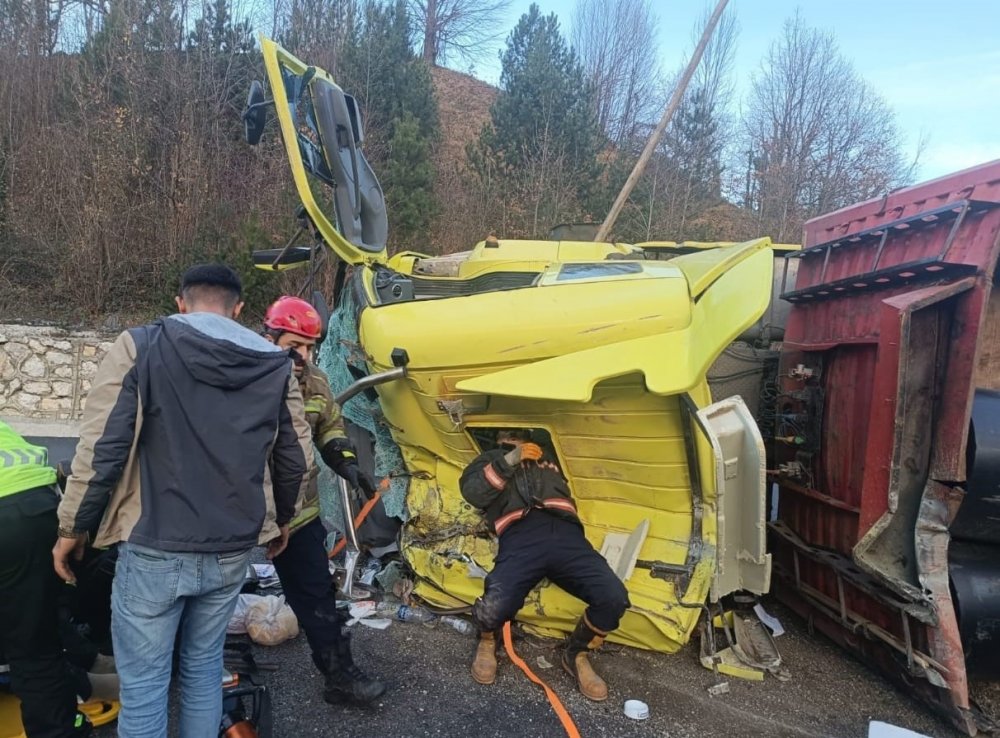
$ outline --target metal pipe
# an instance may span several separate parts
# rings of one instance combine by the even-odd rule
[[[347,481],[342,477],[338,478],[345,523],[347,544],[345,548],[345,578],[343,590],[348,599],[352,595],[353,576],[360,552],[351,505],[350,492]]]
[[[403,378],[408,374],[405,366],[403,366],[366,376],[354,382],[334,398],[338,405],[343,405],[362,391],[381,384]]]
[[[278,270],[281,262],[294,244],[298,239],[306,230],[304,227],[300,226],[293,236],[287,242],[273,262],[271,266],[272,270]]]

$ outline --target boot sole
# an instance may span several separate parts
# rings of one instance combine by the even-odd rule
[[[492,685],[496,679],[495,673],[492,678],[488,680],[484,680],[478,677],[473,673],[472,676],[473,680],[479,684],[484,685]]]
[[[578,690],[583,696],[592,701],[597,702],[603,702],[607,700],[609,696],[609,694],[600,697],[596,697],[589,695],[585,692],[584,692],[580,686],[578,677],[572,670],[564,657],[559,660],[566,673],[570,675],[576,683]]]
[[[383,696],[387,690],[384,687],[381,692],[367,700],[358,699],[348,695],[336,694],[329,695],[324,693],[323,698],[326,703],[332,705],[351,705],[359,707],[366,707],[371,705]]]

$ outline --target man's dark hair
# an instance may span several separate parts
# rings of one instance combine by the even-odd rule
[[[231,268],[223,264],[201,264],[190,267],[182,276],[179,294],[186,302],[199,303],[212,303],[221,305],[228,310],[233,310],[242,297],[242,285],[239,275]]]

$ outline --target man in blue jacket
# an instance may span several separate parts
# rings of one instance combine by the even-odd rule
[[[120,738],[165,738],[167,701],[173,644],[180,628],[180,735],[189,738],[215,738],[221,719],[222,655],[226,629],[247,569],[249,556],[266,524],[271,526],[270,556],[284,549],[303,477],[312,463],[312,445],[289,355],[234,320],[242,309],[240,277],[223,265],[200,265],[185,272],[177,302],[179,313],[121,334],[102,361],[87,400],[79,441],[59,514],[59,538],[54,553],[56,571],[67,581],[73,581],[67,558],[82,549],[87,532],[97,527],[96,547],[121,543],[112,593],[112,636],[121,689]]]

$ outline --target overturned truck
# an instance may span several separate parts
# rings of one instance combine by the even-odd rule
[[[390,479],[385,508],[400,517],[399,548],[417,576],[416,594],[441,609],[472,604],[497,548],[479,516],[458,494],[460,471],[503,428],[530,428],[557,454],[594,547],[617,552],[633,605],[614,638],[630,645],[670,652],[687,643],[705,604],[737,590],[769,591],[772,550],[777,594],[824,632],[920,692],[971,735],[989,723],[970,700],[970,677],[1000,669],[1000,563],[1000,293],[993,291],[1000,229],[1000,161],[815,219],[806,226],[804,249],[774,246],[766,237],[739,244],[639,244],[487,239],[467,253],[440,258],[409,252],[389,256],[382,190],[362,154],[363,130],[358,106],[324,71],[307,65],[266,39],[261,41],[273,100],[255,85],[246,112],[248,140],[257,142],[273,103],[307,227],[317,243],[256,254],[261,268],[315,267],[323,253],[337,254],[338,306],[322,356],[336,391],[358,378],[404,369],[404,377],[376,386],[365,412],[345,408],[375,439],[375,472]],[[570,630],[583,604],[545,583],[533,592],[518,619],[549,633]],[[748,356],[767,365],[717,376],[754,380],[742,393],[758,411],[759,428],[740,398],[712,397],[712,376],[740,338],[755,343]]]

